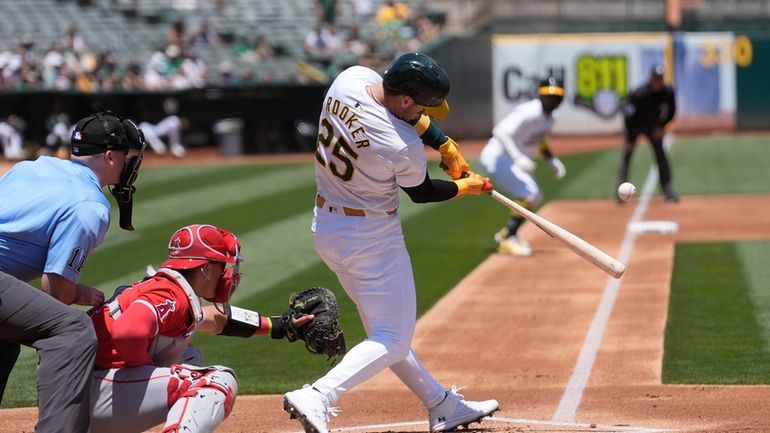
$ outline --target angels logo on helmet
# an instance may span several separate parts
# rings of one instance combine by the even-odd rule
[[[226,304],[238,286],[240,279],[239,265],[242,260],[240,243],[234,234],[226,230],[211,225],[201,224],[195,224],[178,229],[169,242],[169,259],[162,263],[160,267],[179,270],[196,268],[208,262],[218,262],[225,263],[226,268],[212,297],[203,298],[211,302]]]

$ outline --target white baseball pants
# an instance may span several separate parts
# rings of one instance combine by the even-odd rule
[[[336,274],[342,286],[357,308],[368,338],[353,347],[333,369],[312,385],[333,403],[346,391],[363,382],[389,367],[428,408],[438,405],[445,395],[445,390],[428,372],[411,348],[416,320],[416,298],[414,281],[410,259],[404,242],[399,215],[347,216],[337,207],[332,213],[327,205],[324,209],[315,208],[313,226],[315,248],[328,267]]]

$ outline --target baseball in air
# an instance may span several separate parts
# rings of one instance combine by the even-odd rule
[[[617,192],[620,199],[624,201],[627,201],[635,195],[636,191],[636,187],[632,183],[628,182],[624,182],[618,186]]]

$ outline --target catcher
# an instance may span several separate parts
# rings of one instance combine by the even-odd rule
[[[162,432],[211,432],[230,414],[237,394],[236,372],[225,366],[201,366],[200,353],[188,344],[196,330],[210,334],[244,337],[269,334],[273,339],[305,340],[309,351],[334,356],[345,351],[344,337],[339,327],[337,303],[332,292],[322,288],[312,288],[290,298],[291,305],[281,316],[265,317],[256,312],[228,305],[228,301],[236,289],[240,279],[241,246],[236,237],[229,231],[210,225],[197,224],[184,227],[175,232],[169,243],[169,257],[157,271],[148,267],[148,277],[134,285],[120,287],[106,304],[89,312],[99,341],[91,389],[92,422],[90,432],[141,432],[166,421]],[[202,306],[199,298],[203,298],[214,304]]]

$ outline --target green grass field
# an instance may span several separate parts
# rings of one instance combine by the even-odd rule
[[[354,308],[314,251],[309,228],[315,189],[311,156],[307,163],[266,165],[180,166],[142,169],[134,207],[135,232],[124,232],[114,223],[104,243],[88,261],[81,281],[97,286],[110,295],[116,286],[141,279],[147,264],[157,265],[165,257],[168,238],[178,227],[193,223],[210,223],[230,229],[242,240],[246,262],[242,265],[243,278],[233,303],[271,315],[284,310],[290,292],[314,285],[328,286],[338,293],[349,347],[362,339],[364,335]],[[506,222],[508,211],[487,197],[470,197],[439,204],[416,205],[403,198],[399,212],[416,274],[419,314],[424,312],[493,251],[492,235]],[[672,150],[675,183],[680,194],[720,194],[770,192],[770,155],[768,138],[724,138],[678,141]],[[196,335],[195,342],[205,354],[207,363],[227,364],[238,371],[240,394],[275,393],[300,386],[324,373],[330,366],[324,357],[309,356],[299,343],[289,344],[264,338],[240,339]],[[545,164],[539,164],[537,175],[547,200],[612,198],[620,150],[613,149],[563,157],[569,173],[561,183],[552,179]],[[35,352],[24,348],[7,387],[2,407],[35,405]],[[651,166],[651,153],[647,145],[640,145],[632,165],[631,181],[641,186]],[[770,304],[747,296],[745,306],[759,320],[769,324]],[[688,267],[707,267],[723,257],[706,255],[688,265],[677,262],[677,276]],[[770,332],[754,326],[756,345],[769,354]],[[760,248],[755,262],[742,265],[759,267],[770,259],[768,248]],[[682,312],[686,320],[671,324],[683,328],[692,328],[691,314]],[[767,290],[766,278],[758,278],[754,291]],[[768,382],[767,373],[750,383]],[[677,356],[689,358],[696,347]],[[431,174],[437,178],[444,175],[436,168]],[[755,279],[743,271],[745,279]],[[673,373],[675,383],[680,373]]]

